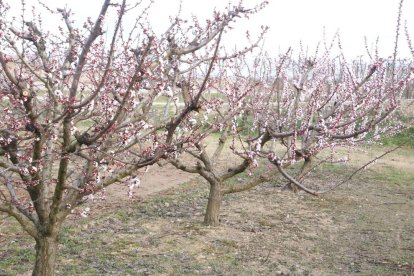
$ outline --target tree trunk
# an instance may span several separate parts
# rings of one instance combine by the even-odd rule
[[[222,203],[223,194],[221,190],[221,185],[220,183],[216,183],[214,184],[210,184],[210,191],[209,196],[208,203],[204,220],[204,224],[210,226],[215,226],[219,225],[219,219],[221,203]]]
[[[58,244],[57,235],[51,236],[43,236],[39,237],[36,241],[36,255],[35,266],[32,275],[35,276],[48,276],[55,275],[55,265],[57,254],[57,248]]]

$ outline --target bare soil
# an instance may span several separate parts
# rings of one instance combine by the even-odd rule
[[[202,225],[204,209],[207,203],[208,185],[200,179],[170,168],[161,175],[155,166],[142,176],[141,186],[135,190],[136,197],[132,200],[127,199],[128,188],[124,185],[112,186],[107,192],[107,200],[90,203],[91,213],[85,218],[75,215],[70,216],[62,232],[57,274],[62,275],[414,275],[414,149],[405,149],[391,154],[331,193],[316,197],[300,192],[296,194],[280,189],[286,184],[283,179],[276,178],[272,181],[247,192],[226,196],[222,208],[221,227],[207,227]],[[33,243],[30,237],[24,234],[11,218],[3,218],[0,222],[0,275],[30,275],[33,258]],[[372,148],[354,154],[355,164],[329,166],[318,169],[310,177],[307,184],[317,188],[336,182],[353,172],[357,166],[381,152],[379,148]],[[245,176],[240,176],[234,181],[241,181]]]
[[[132,189],[133,194],[132,198],[128,198],[128,194],[129,188],[127,183],[117,183],[108,187],[105,192],[105,200],[101,202],[100,206],[105,207],[112,208],[113,205],[122,203],[126,201],[141,201],[149,196],[169,189],[175,187],[188,181],[194,177],[194,175],[175,169],[172,165],[166,164],[161,168],[157,165],[150,166],[146,169],[141,169],[138,175],[140,180],[139,186]],[[90,206],[92,210],[96,207],[95,204],[89,204],[87,205]]]

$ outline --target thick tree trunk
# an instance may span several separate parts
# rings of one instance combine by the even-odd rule
[[[221,190],[221,186],[219,182],[214,184],[210,184],[210,191],[209,196],[208,203],[204,220],[204,224],[208,225],[209,226],[215,226],[219,225],[219,219],[221,203],[222,203],[223,194]]]
[[[55,275],[55,265],[57,254],[57,248],[58,244],[57,235],[41,237],[36,240],[36,255],[35,266],[32,275],[35,276],[48,276]]]

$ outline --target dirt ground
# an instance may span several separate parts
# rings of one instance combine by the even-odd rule
[[[284,180],[277,178],[250,191],[226,196],[222,208],[221,225],[217,227],[206,227],[202,225],[204,209],[207,203],[208,187],[202,180],[169,168],[161,175],[155,167],[142,175],[140,187],[135,190],[136,197],[132,200],[127,199],[127,185],[114,186],[107,190],[108,200],[90,203],[91,213],[85,218],[75,215],[70,216],[62,232],[57,274],[62,275],[414,275],[414,149],[405,149],[391,154],[331,193],[316,197],[301,192],[297,194],[281,189],[286,184]],[[29,275],[33,260],[33,243],[10,218],[0,220],[0,275]],[[353,172],[357,166],[381,152],[377,147],[354,153],[355,164],[326,166],[315,171],[306,183],[313,187],[319,187],[334,183]],[[248,176],[240,176],[237,181]]]
[[[141,169],[139,175],[140,182],[139,186],[132,189],[133,194],[133,198],[128,198],[128,193],[129,189],[128,185],[124,183],[120,184],[115,184],[108,187],[105,192],[105,200],[101,202],[100,206],[110,208],[114,204],[118,204],[127,201],[131,202],[136,201],[142,201],[150,195],[153,195],[184,183],[195,177],[194,175],[175,169],[172,165],[168,164],[161,169],[156,165],[151,166],[146,169]],[[96,206],[93,203],[88,205],[92,209]]]

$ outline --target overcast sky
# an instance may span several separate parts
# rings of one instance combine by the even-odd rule
[[[238,38],[243,37],[244,32],[249,29],[252,34],[258,33],[262,24],[270,27],[265,42],[266,50],[277,55],[280,51],[285,52],[291,45],[295,50],[301,41],[312,50],[322,38],[324,26],[329,40],[338,30],[340,34],[344,51],[347,56],[352,57],[365,54],[364,45],[364,36],[366,36],[370,47],[374,45],[377,37],[379,37],[380,55],[385,56],[391,55],[394,43],[397,12],[399,0],[269,0],[269,4],[266,9],[254,16],[248,21],[243,19],[239,21],[233,34],[228,36],[227,40],[228,48],[235,44],[240,48],[244,47],[245,41]],[[214,7],[221,9],[229,4],[227,0],[182,0],[182,16],[187,17],[194,15],[199,17],[201,22],[212,14]],[[168,16],[177,14],[180,0],[156,0],[150,11],[150,18],[155,30],[161,32],[168,27]],[[62,7],[67,4],[81,21],[87,16],[96,16],[103,0],[42,0],[54,7]],[[413,15],[414,7],[414,0],[404,0],[402,26],[407,18],[412,41],[414,39],[414,17],[408,18],[410,10]],[[400,56],[408,56],[409,52],[406,43],[404,29],[401,33]],[[251,7],[261,1],[258,0],[244,0],[245,7]],[[18,0],[5,0],[16,8],[19,2]],[[35,0],[25,0],[29,3]],[[240,2],[237,0],[232,3]]]

